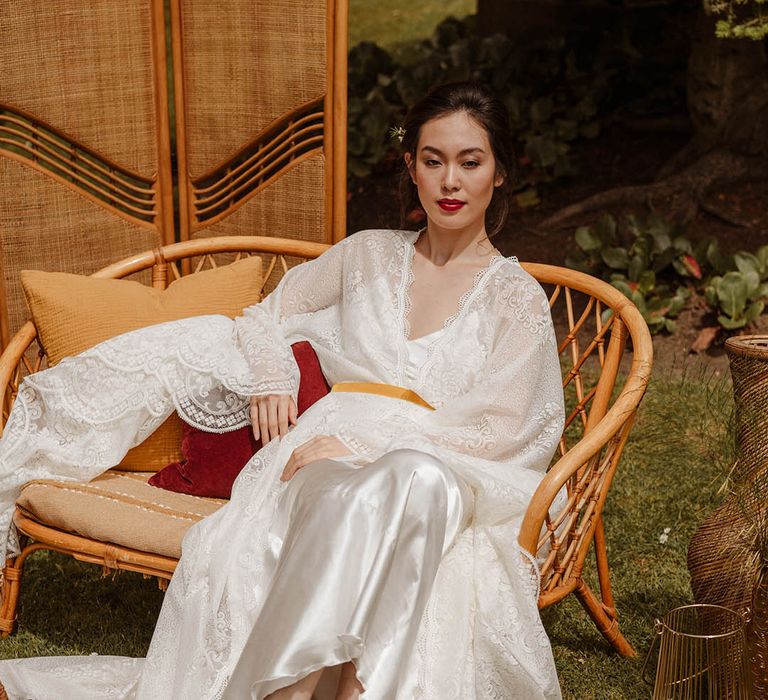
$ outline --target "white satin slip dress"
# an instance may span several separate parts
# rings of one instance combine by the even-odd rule
[[[270,591],[225,691],[224,700],[261,699],[321,668],[334,667],[352,659],[365,690],[362,700],[404,700],[413,680],[404,677],[422,616],[440,560],[470,519],[473,500],[470,489],[456,474],[431,455],[410,449],[393,451],[362,468],[341,458],[321,460],[295,474],[281,497],[282,535],[276,547],[277,564]],[[443,330],[409,342],[407,376],[413,380],[426,359],[428,346]],[[333,700],[335,675],[328,672],[314,696],[318,700]]]

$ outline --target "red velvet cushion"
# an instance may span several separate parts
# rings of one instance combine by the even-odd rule
[[[261,442],[254,439],[251,425],[230,432],[221,434],[204,432],[185,423],[181,449],[184,460],[169,465],[148,479],[151,485],[175,492],[208,497],[229,498],[234,480],[244,466],[261,446]],[[293,353],[300,370],[300,382],[297,400],[297,411],[300,416],[306,409],[328,393],[330,389],[322,373],[319,362],[309,341],[302,341],[292,345]]]

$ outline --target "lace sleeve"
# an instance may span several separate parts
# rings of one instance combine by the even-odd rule
[[[352,239],[347,238],[333,246],[316,259],[297,266],[287,272],[274,291],[259,303],[245,309],[242,315],[235,320],[235,339],[240,350],[245,357],[255,380],[255,396],[271,393],[282,394],[292,394],[295,401],[298,389],[299,371],[284,332],[287,321],[299,315],[312,314],[340,302],[343,283],[343,264],[345,253]]]

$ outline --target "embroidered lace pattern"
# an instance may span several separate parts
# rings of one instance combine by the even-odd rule
[[[189,697],[220,698],[267,593],[281,541],[274,535],[282,483],[277,479],[293,449],[315,435],[337,435],[362,463],[399,448],[414,448],[434,455],[470,485],[475,500],[471,521],[441,562],[415,648],[404,653],[405,680],[397,700],[560,698],[550,647],[537,613],[537,566],[517,545],[517,529],[529,500],[555,450],[564,423],[561,376],[546,295],[514,259],[497,257],[480,274],[434,342],[415,380],[406,378],[407,292],[415,231],[363,231],[344,240],[319,258],[290,270],[272,294],[233,321],[217,315],[163,324],[120,336],[24,381],[0,445],[0,522],[4,556],[19,550],[10,519],[20,484],[35,478],[87,481],[115,464],[175,410],[189,423],[219,433],[247,424],[247,397],[268,393],[296,393],[299,375],[289,344],[303,338],[313,343],[328,381],[370,381],[411,387],[438,410],[430,411],[393,398],[334,392],[310,408],[284,440],[271,442],[255,455],[236,481],[231,502],[189,529],[183,543],[183,557],[170,585],[146,661],[96,657],[28,661],[9,674],[22,679],[34,698],[67,697],[50,677],[67,674],[86,691],[76,697],[156,698]]]

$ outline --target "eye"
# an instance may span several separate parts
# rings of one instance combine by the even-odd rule
[[[479,166],[481,164],[477,161],[475,160],[468,160],[470,161],[466,161],[462,164],[465,168],[469,169],[473,169]]]
[[[440,165],[440,161],[433,159],[429,159],[425,160],[425,165],[427,165],[427,167],[436,167]]]

